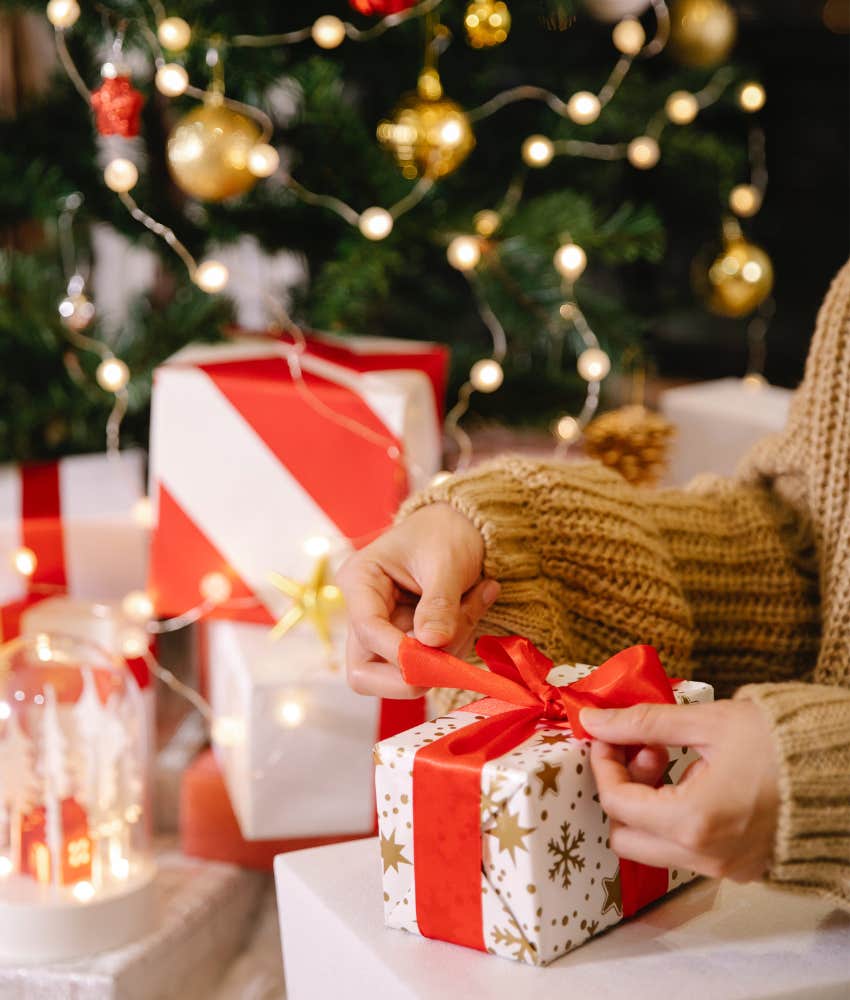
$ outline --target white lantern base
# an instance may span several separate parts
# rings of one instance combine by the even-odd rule
[[[22,894],[9,894],[18,898],[0,897],[0,964],[13,962],[17,965],[61,961],[116,948],[150,932],[155,923],[154,865],[150,864],[119,888],[112,888],[83,903],[75,900],[25,899]]]

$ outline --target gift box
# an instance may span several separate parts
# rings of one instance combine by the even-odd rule
[[[213,745],[243,837],[252,840],[367,834],[374,831],[375,817],[369,749],[380,737],[408,729],[425,718],[423,700],[390,701],[356,695],[349,687],[341,669],[343,634],[333,636],[338,656],[330,659],[322,644],[309,632],[296,630],[279,643],[272,640],[266,626],[217,619],[206,624],[206,650],[213,717]]]
[[[120,600],[127,592],[144,586],[147,574],[148,532],[138,515],[138,505],[144,494],[144,455],[139,451],[126,451],[116,457],[103,454],[66,457],[52,463],[0,466],[0,639],[11,639],[19,630],[21,612],[46,596],[66,593],[82,600]],[[20,553],[33,558],[32,573],[26,576],[17,569],[15,555]]]
[[[380,743],[374,748],[386,925],[536,965],[547,964],[693,877],[693,872],[650,867],[619,859],[609,847],[609,822],[599,803],[589,761],[590,745],[578,719],[581,706],[619,707],[644,701],[677,702],[711,701],[713,692],[708,685],[686,681],[670,684],[652,647],[632,647],[598,668],[567,666],[556,668],[525,639],[486,637],[476,648],[491,670],[486,672],[405,638],[401,648],[402,672],[412,684],[453,684],[491,696]],[[675,782],[698,756],[692,749],[675,747],[663,781]]]
[[[311,335],[298,361],[303,378],[293,378],[291,344],[268,337],[240,340],[226,345],[187,347],[155,372],[151,432],[151,495],[154,499],[156,526],[152,546],[150,588],[160,614],[178,615],[200,604],[200,581],[210,573],[226,573],[230,598],[216,611],[222,617],[268,623],[279,619],[289,602],[268,580],[273,571],[301,581],[312,573],[317,542],[334,557],[367,543],[389,524],[401,499],[439,469],[441,446],[440,411],[445,385],[447,351],[431,344]]]

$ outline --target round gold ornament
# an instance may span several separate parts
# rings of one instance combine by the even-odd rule
[[[718,315],[730,318],[738,318],[750,314],[770,295],[773,285],[773,267],[769,256],[762,248],[746,240],[736,223],[727,223],[723,249],[710,265],[706,274],[697,262],[694,271],[694,285],[703,296],[710,311]]]
[[[502,43],[507,39],[511,24],[511,15],[506,3],[501,0],[474,0],[467,5],[464,24],[469,44],[475,48],[493,47]]]
[[[209,100],[182,117],[169,134],[166,153],[170,172],[177,185],[187,194],[204,201],[220,201],[248,191],[256,182],[257,178],[249,169],[250,154],[260,138],[260,130],[253,121],[213,100]]]
[[[640,405],[628,405],[602,415],[589,423],[584,432],[584,448],[587,454],[618,472],[632,485],[649,485],[656,482],[665,468],[668,455],[668,448],[676,429],[664,418]]]
[[[376,132],[379,142],[394,155],[404,176],[411,179],[421,176],[439,178],[450,174],[460,166],[475,146],[475,138],[467,115],[457,103],[443,96],[439,78],[434,70],[426,70],[420,78],[418,91],[404,96],[390,118],[380,123]]]
[[[680,63],[688,66],[705,67],[724,61],[731,51],[737,37],[737,15],[725,0],[676,0],[671,9],[670,36],[671,52]]]

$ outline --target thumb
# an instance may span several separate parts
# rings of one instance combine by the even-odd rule
[[[581,711],[580,721],[591,735],[612,744],[624,746],[639,744],[658,746],[684,746],[705,744],[711,741],[712,731],[716,731],[717,726],[712,724],[713,704],[698,705],[639,704],[627,708],[617,709],[602,709],[586,708]]]
[[[460,625],[460,605],[463,592],[462,581],[453,566],[449,562],[433,567],[431,573],[422,580],[422,595],[414,612],[414,633],[416,638],[424,644],[432,646],[443,646],[448,644],[454,639]]]

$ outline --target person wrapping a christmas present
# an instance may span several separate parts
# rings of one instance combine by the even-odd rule
[[[422,694],[404,682],[397,667],[399,642],[410,631],[424,644],[463,654],[475,632],[522,633],[553,659],[599,663],[631,643],[655,645],[669,675],[710,682],[720,700],[711,704],[643,705],[613,710],[583,709],[580,721],[594,738],[591,759],[602,806],[611,819],[611,847],[620,857],[649,865],[676,866],[743,882],[764,877],[780,887],[823,894],[850,909],[850,262],[838,273],[820,311],[807,365],[785,432],[759,443],[731,481],[702,476],[684,490],[640,491],[600,465],[502,458],[453,476],[405,502],[395,527],[350,559],[340,576],[350,615],[347,661],[349,681],[356,691],[398,699]],[[678,785],[660,784],[669,745],[697,747],[702,758]],[[445,708],[456,707],[464,693],[445,691]],[[626,746],[645,747],[628,760]]]

